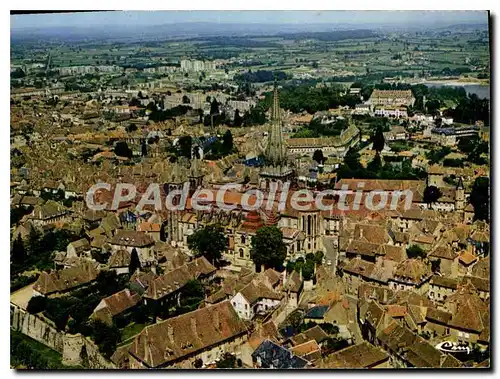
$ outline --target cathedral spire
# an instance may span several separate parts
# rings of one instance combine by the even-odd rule
[[[280,109],[279,98],[277,80],[275,79],[274,83],[273,98],[273,102],[271,120],[274,123],[280,123],[281,125],[281,118]]]
[[[285,147],[282,133],[281,110],[280,106],[277,82],[275,80],[273,95],[273,103],[271,113],[271,123],[268,138],[268,142],[266,152],[266,160],[268,164],[275,166],[280,166],[285,164],[286,158],[286,147]]]
[[[269,180],[275,181],[276,180],[284,181],[290,179],[294,172],[288,164],[287,157],[287,151],[282,132],[281,108],[280,107],[277,81],[275,79],[273,94],[273,100],[271,112],[271,117],[267,142],[265,153],[265,165],[261,171],[259,176],[264,180],[260,183],[266,188]]]

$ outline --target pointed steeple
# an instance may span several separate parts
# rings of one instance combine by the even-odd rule
[[[281,123],[281,116],[279,100],[279,96],[277,82],[275,79],[274,83],[273,98],[273,102],[271,119],[273,123]]]
[[[279,102],[279,98],[277,82],[275,80],[273,95],[273,102],[271,116],[271,123],[268,138],[268,142],[266,150],[266,164],[274,166],[283,166],[286,162],[286,148],[284,144],[281,126],[282,128],[281,115],[281,110]]]

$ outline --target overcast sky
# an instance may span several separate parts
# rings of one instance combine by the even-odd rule
[[[432,23],[445,25],[467,23],[487,23],[487,12],[475,11],[328,11],[127,11],[109,12],[70,13],[52,14],[22,15],[11,15],[11,28],[16,29],[34,27],[63,27],[68,26],[83,27],[131,25],[156,25],[172,23],[195,22],[252,23],[281,24],[328,23],[350,23],[359,24],[368,23],[397,24],[402,23],[411,24]]]

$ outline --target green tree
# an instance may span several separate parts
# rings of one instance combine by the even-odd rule
[[[219,114],[219,104],[216,99],[217,98],[214,98],[211,103],[210,114],[210,115],[214,115]]]
[[[119,291],[123,289],[123,284],[120,282],[127,279],[125,278],[120,279],[117,274],[115,270],[101,270],[97,276],[96,281],[96,287],[99,291],[101,293],[106,295],[110,295]]]
[[[363,177],[365,174],[365,170],[359,161],[360,157],[358,152],[354,148],[350,147],[344,158],[343,165],[339,168],[337,177],[342,178],[354,178]]]
[[[302,267],[302,275],[304,280],[308,281],[313,279],[315,271],[315,266],[314,261],[310,260],[306,260],[306,261]]]
[[[286,257],[286,247],[283,241],[283,235],[280,229],[275,226],[264,226],[257,230],[256,235],[252,238],[250,255],[255,265],[259,268],[264,265],[267,268],[280,268],[282,265]]]
[[[197,256],[203,256],[214,265],[218,266],[222,258],[222,254],[228,247],[229,241],[227,237],[225,236],[223,228],[219,225],[208,225],[203,228],[198,230],[193,234],[187,237],[188,247],[195,252]]]
[[[300,324],[301,324],[303,319],[302,315],[300,311],[296,310],[297,311],[293,311],[287,318],[287,324],[291,325],[292,327],[296,329],[299,328]]]
[[[224,133],[223,138],[222,147],[224,151],[225,154],[229,154],[232,151],[233,147],[233,138],[231,133],[230,130],[228,130]]]
[[[470,202],[474,208],[474,220],[480,220],[489,221],[490,187],[488,177],[478,177],[475,181],[472,188],[470,196]]]
[[[204,294],[204,290],[201,281],[197,280],[191,280],[186,283],[182,290],[182,294],[184,297],[191,298],[203,298]]]
[[[99,350],[105,357],[110,358],[116,349],[117,345],[120,340],[121,334],[118,328],[113,324],[109,325],[99,320],[91,320],[92,337],[97,346],[98,346]]]
[[[306,256],[306,261],[310,261],[314,262],[314,257],[315,259],[314,253],[307,253]]]
[[[129,266],[129,274],[132,275],[134,274],[136,270],[141,268],[141,265],[139,257],[136,249],[134,247],[131,253],[131,258]]]
[[[235,111],[234,121],[233,123],[235,127],[240,127],[243,123],[244,119],[243,118],[240,114],[239,110],[237,108]]]
[[[41,250],[41,244],[42,236],[40,232],[35,228],[32,228],[29,233],[28,238],[28,252],[30,256],[36,256]]]
[[[180,156],[183,156],[189,159],[191,159],[192,147],[192,137],[190,136],[183,136],[178,139],[179,152]]]
[[[383,135],[383,130],[381,125],[377,125],[375,132],[372,137],[372,142],[373,144],[372,149],[378,152],[378,153],[382,151],[384,147],[385,143],[385,139]]]
[[[314,151],[313,156],[313,160],[315,160],[318,164],[322,164],[325,160],[323,153],[321,149],[318,149]]]
[[[336,351],[343,349],[349,346],[349,345],[348,341],[342,338],[335,338],[329,337],[326,341],[323,349],[325,352],[325,354],[329,354]]]
[[[133,153],[132,154],[132,150],[128,147],[128,144],[124,141],[118,141],[115,146],[114,153],[118,156],[122,157],[131,158]]]
[[[216,364],[216,368],[222,369],[235,368],[236,366],[236,357],[233,355],[229,353],[225,353],[222,359],[217,362]]]
[[[368,173],[373,174],[374,178],[375,177],[379,174],[381,169],[382,169],[382,161],[379,152],[377,151],[375,156],[373,160],[372,161],[368,163],[367,168]]]
[[[430,206],[434,203],[438,201],[438,200],[442,195],[442,194],[439,188],[433,185],[429,186],[427,186],[424,191],[423,197],[423,201],[426,203]]]
[[[425,252],[420,246],[416,245],[410,245],[412,246],[408,247],[406,251],[408,258],[424,258],[426,257],[426,253]]]
[[[295,262],[292,261],[288,261],[286,266],[286,270],[288,274],[293,272],[295,268]]]
[[[322,251],[318,250],[314,255],[314,260],[317,265],[321,265],[323,261],[324,255],[324,253]]]
[[[11,252],[11,258],[12,262],[16,264],[20,264],[24,262],[26,258],[26,250],[24,246],[24,243],[22,239],[20,234],[18,234],[18,235],[14,241],[13,244]]]
[[[45,310],[46,306],[46,298],[43,296],[32,296],[27,306],[27,311],[32,314],[35,314]]]

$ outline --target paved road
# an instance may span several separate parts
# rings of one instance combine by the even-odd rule
[[[337,241],[337,237],[332,237],[328,236],[328,237],[324,236],[323,242],[325,249],[325,261],[327,264],[330,260],[332,264],[329,266],[325,266],[330,268],[334,274],[336,273],[336,269],[338,262],[338,249],[335,245],[336,241]]]
[[[348,301],[349,307],[349,328],[355,340],[355,344],[359,343],[363,341],[362,335],[357,320],[357,298],[350,295],[345,295]]]

